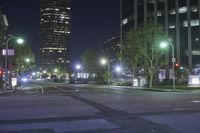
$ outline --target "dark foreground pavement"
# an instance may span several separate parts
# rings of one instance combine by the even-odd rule
[[[26,87],[22,90],[10,95],[0,96],[0,133],[199,133],[200,129],[199,122],[200,124],[200,96],[199,92],[152,92],[120,87],[108,87],[110,88],[99,87],[102,89],[83,86],[72,86],[52,84],[31,84],[31,87]],[[30,88],[34,88],[31,92]]]

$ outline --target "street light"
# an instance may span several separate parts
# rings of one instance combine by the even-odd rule
[[[81,65],[77,64],[76,67],[77,70],[80,70],[81,69]]]
[[[118,85],[119,83],[119,75],[122,70],[122,67],[121,66],[117,66],[116,65],[115,70],[117,73]]]
[[[175,65],[174,67],[176,60],[176,58],[174,56],[174,48],[173,44],[169,41],[167,42],[161,42],[160,47],[162,48],[166,48],[169,44],[171,46],[172,50],[172,64],[173,78],[173,89],[175,92]]]
[[[25,61],[26,63],[30,63],[28,62],[32,61],[28,58],[26,58]]]
[[[48,72],[45,70],[43,70],[43,74],[46,74]]]
[[[25,41],[21,38],[18,38],[17,41],[18,44],[23,44],[24,42]]]
[[[116,70],[117,73],[120,73],[122,69],[121,66],[116,66],[115,70]]]
[[[108,74],[107,79],[107,83],[109,86],[110,80],[109,81],[110,68],[110,64],[109,60],[108,60],[104,58],[101,59],[101,64],[104,65],[108,64],[107,65],[107,70]]]
[[[5,90],[7,90],[8,75],[7,67],[8,59],[8,45],[11,40],[16,39],[16,41],[18,44],[22,44],[24,41],[22,38],[18,37],[9,37],[6,42],[6,47],[5,52],[6,50],[5,59]],[[10,83],[8,84],[12,85]],[[11,87],[13,86],[9,86]]]
[[[57,73],[58,71],[58,69],[54,69],[54,72]]]

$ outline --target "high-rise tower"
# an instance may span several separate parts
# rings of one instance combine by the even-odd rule
[[[68,0],[41,0],[40,5],[40,57],[39,59],[40,67],[44,69],[52,70],[55,68],[59,67],[66,70],[70,62],[69,59],[69,48],[70,28],[70,1]]]

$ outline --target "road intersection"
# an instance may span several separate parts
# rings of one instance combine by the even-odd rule
[[[16,132],[19,133],[23,133],[28,131],[32,133],[72,133],[88,133],[92,132],[99,133],[158,133],[198,133],[200,128],[199,126],[200,120],[200,91],[169,92],[144,91],[140,88],[134,88],[106,86],[80,85],[59,84],[49,83],[35,82],[24,85],[22,89],[18,90],[14,93],[7,95],[0,95],[0,132],[12,133]]]

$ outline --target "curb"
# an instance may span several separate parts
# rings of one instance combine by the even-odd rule
[[[3,95],[13,94],[14,93],[21,89],[22,88],[18,88],[16,89],[4,91],[0,91],[0,96]]]

